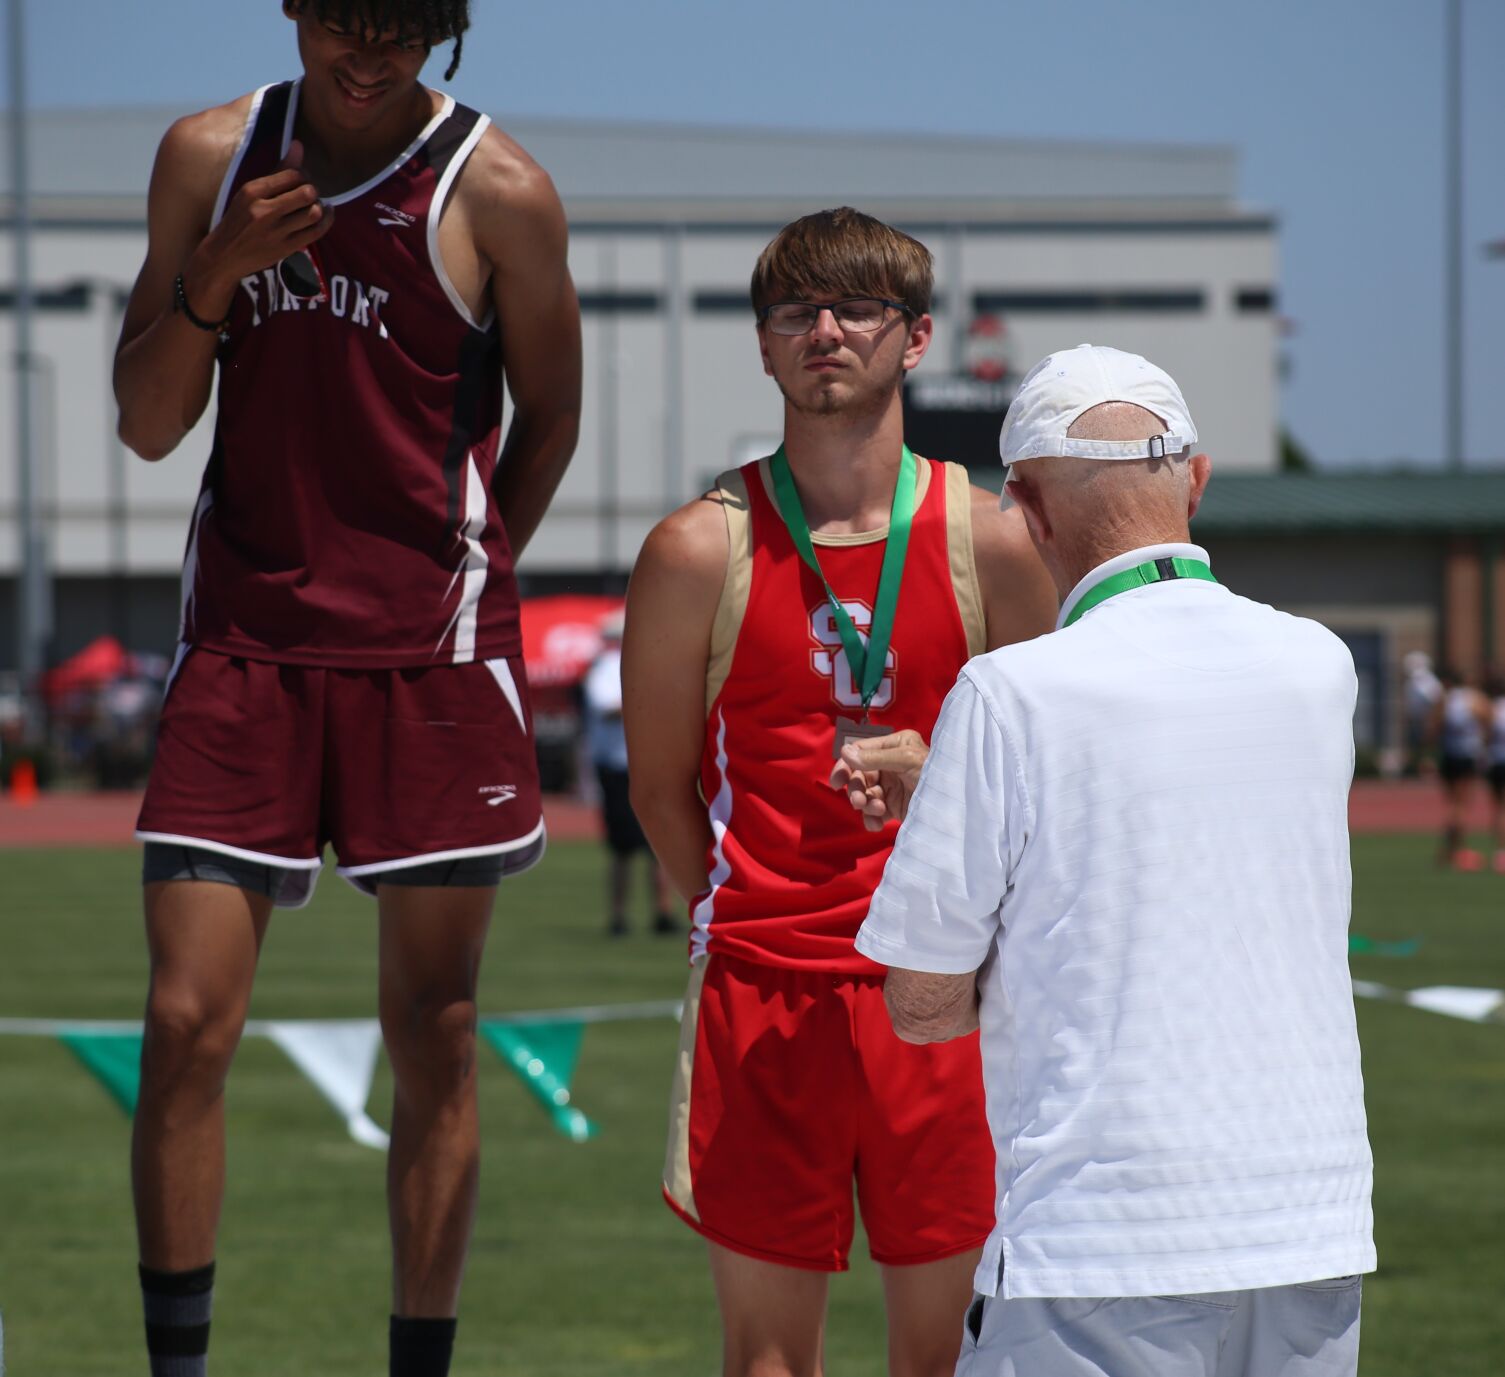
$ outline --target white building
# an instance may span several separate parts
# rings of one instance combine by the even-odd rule
[[[1051,349],[1088,341],[1143,351],[1178,376],[1220,470],[1272,471],[1278,460],[1275,220],[1238,204],[1236,152],[1227,148],[767,131],[498,119],[554,176],[572,221],[571,264],[582,299],[586,355],[585,409],[579,450],[548,518],[521,562],[526,588],[619,586],[649,526],[725,467],[770,450],[780,431],[780,400],[759,365],[746,283],[759,250],[784,222],[823,205],[853,204],[917,234],[936,254],[938,340],[911,387],[917,406],[951,400],[977,356],[1017,372]],[[177,572],[189,513],[209,447],[209,418],[162,464],[141,463],[116,441],[108,371],[124,298],[145,251],[145,188],[158,138],[179,110],[134,109],[37,113],[32,122],[33,276],[37,292],[34,387],[43,472],[38,503],[55,580],[53,658],[108,630],[137,649],[166,649],[177,627]],[[0,668],[14,664],[18,548],[14,373],[5,371],[0,399]],[[14,357],[13,210],[0,200],[0,352]],[[991,467],[997,451],[982,437],[942,456]],[[0,187],[11,183],[0,153]]]

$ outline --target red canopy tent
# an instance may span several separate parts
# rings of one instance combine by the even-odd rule
[[[624,607],[623,599],[617,596],[568,594],[525,599],[521,605],[523,651],[529,685],[534,688],[564,688],[580,681],[602,646],[600,627],[605,618]]]
[[[103,636],[90,643],[71,657],[40,676],[40,687],[43,695],[49,703],[55,704],[75,692],[98,687],[124,675],[137,673],[136,658],[113,637]]]

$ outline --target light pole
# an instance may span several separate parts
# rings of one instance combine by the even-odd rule
[[[48,633],[45,579],[45,542],[37,517],[37,457],[32,382],[34,359],[32,339],[34,302],[30,262],[30,194],[27,137],[24,26],[24,0],[9,0],[9,44],[11,99],[12,216],[16,289],[15,330],[16,421],[20,571],[18,587],[18,666],[26,712],[26,736],[32,742],[41,735],[41,723],[36,692]]]
[[[1462,0],[1448,0],[1445,84],[1446,124],[1446,251],[1445,255],[1446,313],[1444,358],[1446,397],[1446,465],[1457,472],[1464,467],[1463,293],[1462,288]]]
[[[125,452],[111,410],[106,407],[104,499],[108,542],[109,621],[112,634],[129,648],[133,640],[130,618],[128,580],[128,514]],[[104,337],[104,377],[109,378],[131,288],[129,284],[106,279],[91,279],[88,284],[103,305]]]

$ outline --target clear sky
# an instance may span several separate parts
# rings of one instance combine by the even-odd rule
[[[1441,461],[1444,444],[1444,0],[952,0],[815,3],[811,0],[472,0],[473,24],[453,93],[505,122],[508,114],[749,125],[1232,144],[1242,152],[1241,199],[1279,216],[1281,313],[1290,321],[1282,415],[1293,434],[1322,464]],[[30,98],[36,106],[214,103],[297,71],[292,31],[275,0],[27,0]],[[1505,464],[1505,257],[1485,259],[1482,244],[1505,237],[1505,2],[1465,0],[1465,169],[1466,459],[1472,464]],[[440,85],[445,58],[439,53],[425,75]]]

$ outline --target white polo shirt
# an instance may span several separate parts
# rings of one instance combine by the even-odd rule
[[[1233,1290],[1295,1283],[1373,1270],[1370,1156],[1347,951],[1351,885],[1346,812],[1357,679],[1347,647],[1323,627],[1242,598],[1218,584],[1181,578],[1116,594],[1055,633],[976,658],[965,667],[935,726],[930,757],[856,947],[880,964],[959,975],[982,968],[980,1018],[988,1113],[997,1151],[997,1223],[975,1277],[978,1291],[1010,1297],[1134,1296]],[[1137,549],[1092,571],[1062,607],[1061,626],[1083,594],[1105,577],[1161,556],[1207,559],[1197,546]]]

